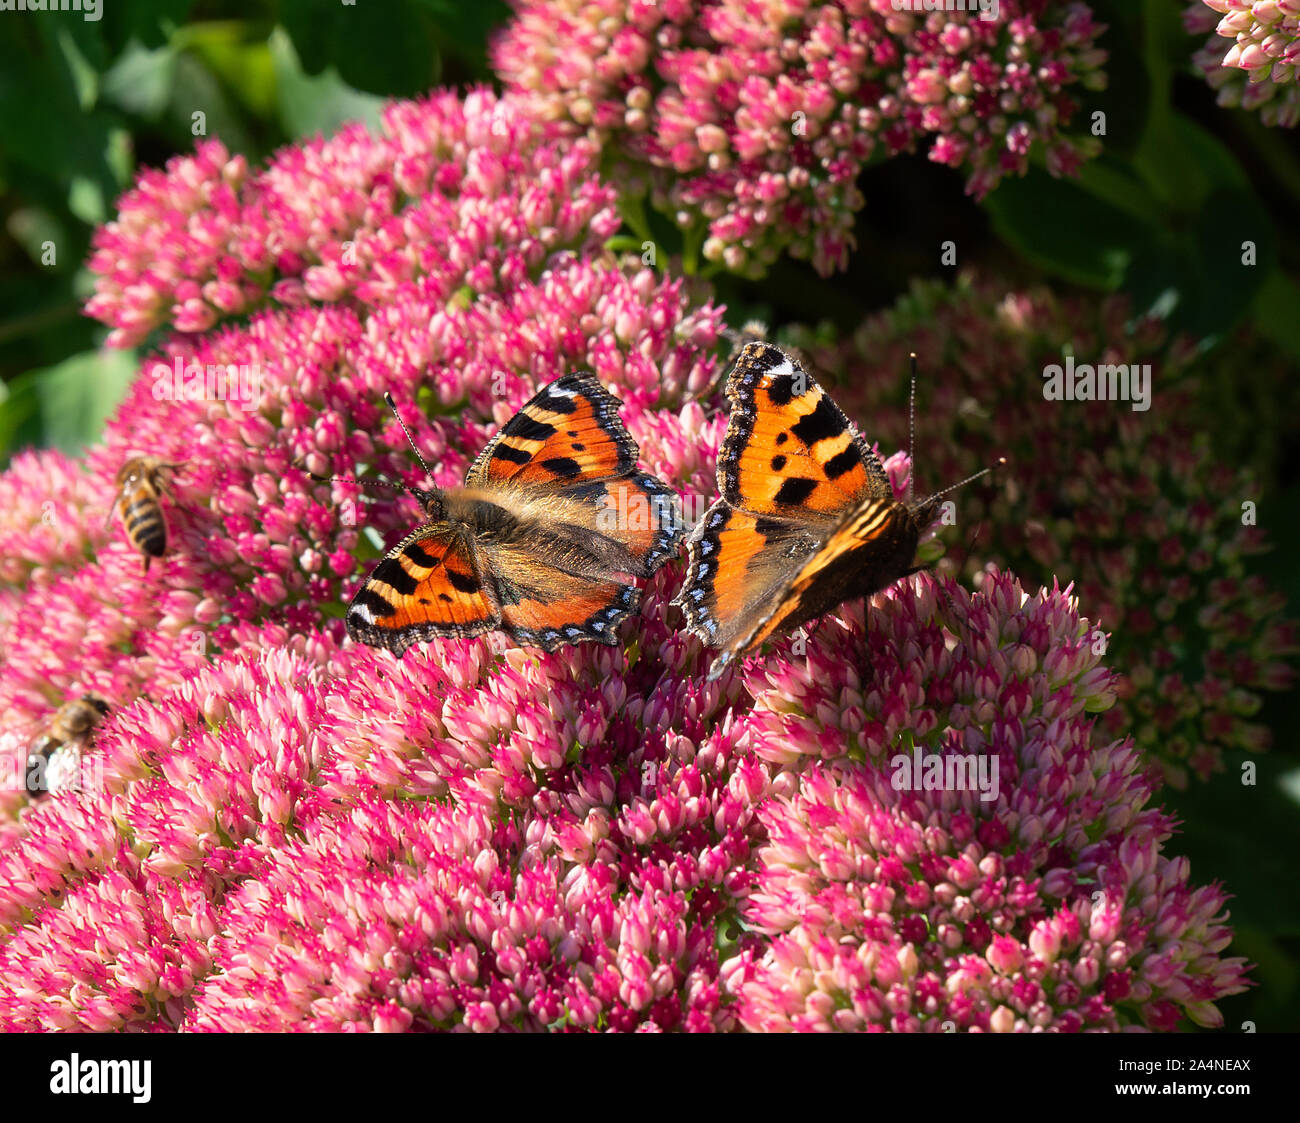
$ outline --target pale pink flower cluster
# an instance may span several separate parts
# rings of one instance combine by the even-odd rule
[[[147,171],[119,203],[120,216],[97,231],[89,267],[99,278],[85,311],[110,326],[109,346],[133,346],[165,324],[187,333],[204,332],[224,320],[250,313],[269,301],[286,306],[354,299],[366,305],[380,304],[409,282],[422,282],[449,301],[461,285],[470,293],[509,289],[526,277],[535,278],[544,260],[563,248],[593,252],[618,226],[612,189],[594,177],[592,145],[545,139],[556,131],[525,117],[511,101],[478,89],[463,100],[448,91],[386,107],[379,136],[354,123],[333,136],[284,149],[262,170],[253,172],[215,140],[203,142],[194,157],[176,157],[164,171]]]
[[[1264,124],[1292,129],[1300,122],[1300,84],[1296,81],[1300,60],[1300,4],[1295,0],[1194,0],[1184,12],[1184,24],[1191,34],[1215,33],[1195,56],[1195,64],[1218,94],[1219,105],[1259,111]],[[1224,38],[1232,41],[1225,52]]]
[[[1218,957],[1230,940],[1219,888],[1189,888],[1187,862],[1160,853],[1173,821],[1149,804],[1155,782],[1131,742],[1098,738],[1090,715],[1113,703],[1115,679],[1098,664],[1093,628],[1058,589],[1027,598],[1015,581],[995,572],[977,594],[927,580],[875,599],[868,623],[852,611],[848,629],[830,628],[806,661],[765,667],[755,696],[753,749],[762,759],[809,766],[758,812],[766,832],[754,888],[741,912],[749,928],[770,938],[766,947],[726,965],[728,986],[740,996],[740,1019],[749,1029],[943,1031],[1115,1030],[1134,1023],[1170,1030],[1183,1015],[1205,1026],[1222,1022],[1210,996],[1242,989],[1244,962]],[[986,760],[998,783],[958,791],[899,784],[899,759]],[[1151,932],[1176,930],[1177,940],[1149,942]]]
[[[1221,888],[1186,889],[1187,864],[1160,851],[1171,829],[1129,742],[1099,737],[1091,722],[1115,697],[1087,621],[1058,589],[1027,597],[1010,575],[990,574],[977,595],[923,575],[859,604],[710,684],[708,656],[669,605],[681,582],[680,562],[658,572],[616,646],[588,645],[545,654],[491,636],[422,644],[403,658],[346,642],[340,612],[376,553],[363,528],[395,542],[420,518],[410,497],[311,479],[313,472],[426,482],[381,397],[391,391],[438,485],[458,483],[473,455],[541,382],[587,368],[618,394],[643,464],[683,493],[688,512],[714,496],[714,461],[727,417],[697,399],[718,373],[719,309],[680,283],[610,257],[595,240],[551,242],[535,221],[579,199],[609,200],[608,188],[590,167],[569,184],[571,198],[540,200],[529,177],[495,178],[501,163],[536,157],[497,150],[484,102],[448,136],[448,101],[391,107],[412,136],[437,136],[424,192],[375,226],[340,299],[327,292],[169,341],[143,370],[76,484],[65,466],[24,463],[0,483],[21,499],[6,548],[17,561],[0,635],[0,763],[5,775],[62,700],[93,690],[112,707],[82,754],[100,783],[38,796],[0,787],[0,1029],[723,1030],[785,1024],[811,1028],[1167,1028],[1186,1019],[1213,1025],[1217,1000],[1245,986],[1243,961],[1229,957]],[[181,465],[164,497],[169,551],[142,577],[137,553],[95,506],[125,457],[144,452]],[[969,753],[997,770],[999,793],[892,787],[896,755]],[[47,554],[31,491],[43,470],[90,553],[33,580]],[[258,371],[248,401],[182,393],[172,379],[175,363]],[[841,973],[800,967],[801,947],[819,965],[861,947]]]
[[[128,347],[140,341],[157,325],[172,318],[182,330],[203,330],[218,320],[220,311],[239,311],[259,300],[262,286],[245,275],[269,270],[271,250],[266,241],[238,237],[240,193],[247,178],[247,163],[241,155],[232,157],[218,139],[199,142],[195,155],[172,157],[165,170],[147,169],[118,204],[118,217],[95,232],[89,268],[101,277],[85,311],[114,327],[109,343]]]
[[[421,472],[381,395],[395,395],[441,485],[460,483],[471,458],[538,385],[571,370],[592,370],[627,402],[623,413],[634,434],[655,433],[645,466],[678,485],[708,483],[721,420],[705,421],[698,405],[653,409],[660,402],[680,403],[716,375],[720,309],[690,301],[683,283],[644,268],[626,268],[598,247],[609,228],[611,190],[574,155],[539,139],[501,150],[499,101],[471,94],[462,105],[449,95],[389,106],[387,121],[412,151],[423,136],[430,180],[445,181],[406,203],[407,230],[395,219],[370,234],[388,238],[389,253],[361,252],[348,285],[361,297],[254,313],[246,324],[175,334],[150,357],[82,474],[60,457],[21,458],[0,481],[0,735],[17,737],[10,754],[22,753],[61,703],[88,690],[119,703],[183,680],[218,655],[322,628],[341,636],[340,603],[363,576],[366,526],[396,539],[420,518],[415,504],[387,489],[316,483],[306,473],[418,480]],[[162,497],[168,553],[142,579],[140,556],[115,518],[107,524],[114,475],[127,458],[146,453],[178,465]],[[186,372],[244,370],[251,376],[241,384],[188,380]],[[587,215],[548,252],[556,228],[545,224],[562,215]],[[21,807],[22,793],[0,792],[0,806]],[[297,167],[302,161],[287,151],[277,157],[277,168]],[[543,173],[549,161],[568,169],[552,183]],[[565,248],[572,233],[585,248],[581,256]],[[535,173],[503,178],[502,165]],[[293,184],[278,179],[281,195],[295,198]],[[429,268],[407,268],[429,254]]]
[[[60,452],[45,450],[18,453],[0,479],[0,626],[9,624],[11,610],[23,586],[48,584],[61,573],[83,561],[102,544],[108,533],[103,524],[115,498],[111,484],[87,474],[83,465]]]
[[[672,218],[705,258],[738,273],[759,274],[787,249],[827,273],[844,268],[853,242],[853,218],[864,202],[856,182],[866,164],[929,143],[929,158],[966,172],[968,191],[980,199],[1005,175],[1025,172],[1031,148],[1040,147],[1053,175],[1070,175],[1098,149],[1094,138],[1066,134],[1081,96],[1104,85],[1104,52],[1094,46],[1102,30],[1086,5],[1002,0],[993,19],[978,12],[900,12],[891,0],[785,1],[756,5],[740,0],[682,0],[646,4],[602,0],[576,5],[556,0],[516,0],[517,17],[494,46],[496,70],[532,115],[586,132],[609,149],[628,196],[649,192],[652,205]]]
[[[1171,1028],[1185,1018],[1216,1025],[1216,1000],[1243,987],[1243,961],[1227,957],[1222,890],[1187,887],[1187,863],[1160,852],[1172,822],[1149,805],[1153,783],[1130,744],[1092,739],[1090,712],[1108,705],[1114,688],[1070,599],[1055,589],[1027,599],[1014,580],[995,574],[978,595],[922,577],[874,599],[868,629],[859,603],[820,627],[804,659],[782,649],[710,685],[700,646],[677,630],[669,601],[679,576],[665,573],[654,580],[629,645],[541,654],[481,640],[437,642],[397,663],[385,653],[337,645],[322,631],[221,656],[180,684],[110,714],[94,749],[105,775],[103,791],[57,794],[25,812],[0,852],[0,1025],[7,1029],[720,1030],[739,1028],[958,1030]],[[998,795],[895,787],[895,755],[986,755],[1000,774]]]

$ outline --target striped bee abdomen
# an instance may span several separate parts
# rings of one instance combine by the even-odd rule
[[[129,538],[139,551],[154,557],[161,557],[166,549],[166,529],[158,499],[142,489],[135,497],[127,500],[123,508],[122,517]]]

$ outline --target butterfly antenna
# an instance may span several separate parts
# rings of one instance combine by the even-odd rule
[[[960,562],[956,564],[959,570],[967,565],[970,560],[974,546],[978,540],[983,526],[982,519],[976,526],[966,543]]]
[[[909,471],[908,504],[912,504],[914,497],[914,484],[916,473],[916,468],[914,454],[914,435],[915,395],[917,372],[917,355],[913,351],[910,355],[911,373],[911,384],[909,402]]]
[[[959,482],[934,493],[921,503],[915,506],[923,507],[942,496],[960,488],[1006,465],[1007,457],[1001,457],[993,464]]]
[[[410,432],[401,418],[391,393],[385,392],[384,399],[392,411],[408,440],[417,459],[420,463],[429,479],[434,480],[433,473],[421,455]]]
[[[353,477],[325,476],[309,471],[303,462],[295,460],[293,466],[305,472],[312,479],[317,482],[345,482],[363,486],[376,485],[383,486],[398,490],[408,491],[411,490],[404,485],[377,478],[359,479]]]

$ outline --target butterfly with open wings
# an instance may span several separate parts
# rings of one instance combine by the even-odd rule
[[[475,636],[498,629],[521,644],[551,651],[562,645],[590,641],[615,644],[619,624],[636,609],[641,594],[632,579],[649,577],[677,552],[684,532],[677,494],[654,476],[637,470],[639,448],[620,420],[619,403],[592,374],[574,373],[555,380],[538,392],[492,439],[471,466],[460,489],[409,489],[423,505],[428,519],[389,551],[354,597],[345,618],[352,639],[402,655],[414,643],[435,638]]]
[[[674,602],[684,610],[688,628],[719,653],[710,670],[709,680],[718,678],[735,659],[756,651],[765,641],[823,615],[849,599],[872,595],[912,572],[918,541],[935,513],[938,495],[919,502],[898,502],[881,461],[819,385],[794,358],[771,344],[752,341],[743,348],[725,388],[733,409],[716,468],[720,497],[698,522],[688,540],[686,581]]]

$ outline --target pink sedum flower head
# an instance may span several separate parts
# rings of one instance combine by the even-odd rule
[[[1195,66],[1218,93],[1219,105],[1259,111],[1264,124],[1293,129],[1300,121],[1300,84],[1296,84],[1300,61],[1300,3],[1291,0],[1196,0],[1184,11],[1184,25],[1191,34],[1203,34],[1213,29],[1215,33],[1194,57]]]
[[[14,494],[0,592],[8,623],[0,639],[8,658],[0,670],[0,726],[28,736],[69,696],[89,689],[119,702],[182,680],[216,655],[314,628],[337,629],[336,614],[384,540],[399,537],[420,519],[414,503],[385,489],[317,483],[306,473],[418,480],[418,466],[381,397],[393,393],[442,486],[460,482],[473,456],[539,385],[571,370],[590,370],[625,401],[623,419],[644,447],[643,426],[658,436],[642,464],[676,486],[707,476],[699,406],[653,409],[660,402],[680,402],[713,381],[720,310],[688,302],[684,285],[645,268],[625,269],[600,246],[617,225],[611,189],[595,173],[591,146],[544,141],[484,93],[389,106],[387,140],[353,132],[276,156],[275,172],[249,172],[297,199],[282,176],[305,162],[313,175],[335,174],[339,191],[356,180],[353,164],[319,163],[319,151],[343,145],[369,168],[396,144],[424,173],[402,178],[412,195],[374,231],[355,236],[356,264],[344,289],[291,308],[271,306],[247,320],[173,335],[150,357],[79,483],[63,463],[20,460],[0,484]],[[162,499],[169,549],[142,582],[139,558],[116,519],[104,526],[117,469],[143,450],[178,465]],[[374,215],[397,206],[386,182],[371,185]],[[86,518],[77,514],[93,497],[103,505]]]
[[[174,316],[180,330],[203,331],[220,318],[215,306],[218,299],[228,313],[242,311],[262,295],[256,283],[240,283],[240,273],[264,271],[269,264],[266,244],[256,245],[239,235],[240,195],[248,176],[243,156],[231,156],[219,140],[200,141],[194,156],[175,156],[163,171],[147,169],[120,202],[118,218],[96,231],[89,266],[100,278],[86,313],[114,326],[109,345],[130,346],[142,340],[152,328]],[[211,301],[204,299],[203,286],[210,285]]]
[[[708,685],[701,651],[672,627],[666,595],[652,598],[642,632],[626,648],[502,653],[482,639],[434,644],[399,663],[372,649],[268,641],[112,715],[95,747],[105,775],[101,792],[56,794],[22,817],[22,833],[0,851],[0,1022],[6,1029],[749,1029],[1100,1028],[1216,1021],[1215,1001],[1243,986],[1243,963],[1220,955],[1228,939],[1219,888],[1190,889],[1186,863],[1160,853],[1171,823],[1148,805],[1153,785],[1127,741],[1103,746],[1091,737],[1092,711],[1108,706],[1114,690],[1070,598],[1055,590],[1028,599],[1012,578],[994,574],[978,594],[922,576],[874,599],[868,630],[859,604],[821,625],[803,657],[782,649]],[[896,789],[893,756],[984,753],[999,771],[998,793]]]
[[[1059,588],[1028,597],[1010,576],[994,572],[975,595],[929,578],[903,583],[874,600],[866,630],[857,611],[828,633],[806,662],[765,667],[754,691],[754,752],[802,770],[774,777],[773,794],[758,810],[766,835],[757,855],[757,880],[740,914],[766,940],[724,966],[743,1026],[754,1030],[1033,1031],[1170,1027],[1181,1015],[1208,1026],[1221,1022],[1207,996],[1243,987],[1244,961],[1217,959],[1227,939],[1220,890],[1187,887],[1187,862],[1160,854],[1172,822],[1148,803],[1155,785],[1131,742],[1097,738],[1092,714],[1112,704],[1116,682],[1094,653],[1091,625]],[[1178,930],[1174,944],[1151,938],[1167,924]]]
[[[102,481],[89,475],[82,464],[58,452],[47,450],[18,453],[0,479],[0,623],[6,627],[25,587],[49,585],[64,572],[91,557],[109,535],[104,522],[115,498],[111,481]]]
[[[1031,148],[1041,148],[1053,175],[1072,175],[1097,149],[1095,140],[1065,133],[1082,97],[1104,85],[1104,53],[1094,45],[1103,28],[1084,4],[1049,5],[1038,0],[1002,0],[995,19],[973,12],[905,12],[889,0],[749,4],[734,0],[684,0],[668,4],[516,0],[517,17],[494,46],[495,69],[532,115],[593,137],[605,147],[629,196],[643,195],[686,232],[688,249],[733,272],[757,276],[787,249],[827,274],[846,267],[855,214],[865,203],[855,183],[865,165],[928,142],[930,159],[964,171],[969,192],[982,199],[1007,174],[1024,174]]]
[[[245,180],[288,242],[296,214],[285,176],[309,174],[329,229],[294,234],[316,257],[277,258],[279,296],[248,317],[189,331],[168,307],[154,325],[174,324],[80,473],[61,460],[20,462],[0,482],[18,500],[6,526],[0,678],[0,762],[18,753],[66,696],[93,690],[112,706],[81,755],[96,783],[29,801],[22,791],[0,790],[0,1029],[714,1030],[770,1026],[927,1029],[937,1016],[966,1028],[1158,1027],[1215,1022],[1217,1001],[1244,986],[1244,963],[1230,956],[1222,890],[1190,887],[1187,863],[1162,851],[1171,829],[1132,746],[1093,727],[1117,692],[1074,602],[1057,588],[1027,597],[1010,575],[992,573],[976,594],[922,574],[707,683],[708,657],[669,605],[682,580],[679,562],[656,573],[619,645],[530,651],[493,636],[422,644],[402,659],[345,641],[340,611],[376,553],[417,521],[411,501],[307,473],[456,483],[473,455],[541,382],[587,368],[618,394],[645,468],[681,489],[687,511],[703,511],[726,418],[694,398],[716,379],[720,311],[698,290],[612,257],[601,246],[617,221],[591,146],[554,143],[532,127],[504,148],[492,127],[497,101],[479,94],[389,107],[387,141],[354,131],[287,151]],[[99,506],[124,458],[145,452],[182,465],[164,497],[169,551],[141,577],[139,555]],[[998,794],[927,788],[925,758],[963,751],[997,763]],[[34,492],[48,485],[76,548],[51,559]],[[434,475],[427,481],[381,402],[391,391]],[[894,759],[919,753],[916,788],[896,789]],[[390,161],[402,198],[376,172],[393,142],[412,166]],[[208,370],[249,372],[218,396]],[[315,273],[337,239],[339,282]],[[897,488],[908,466],[898,455],[889,461]]]
[[[547,142],[557,130],[527,118],[512,101],[478,89],[462,100],[452,93],[435,93],[422,102],[395,102],[386,108],[378,136],[356,123],[337,134],[283,150],[263,170],[253,171],[215,140],[202,143],[194,157],[176,157],[164,171],[147,171],[120,201],[120,216],[97,231],[90,266],[98,281],[85,311],[113,328],[109,345],[133,346],[164,325],[185,333],[203,333],[226,319],[245,315],[267,303],[286,308],[353,298],[366,306],[387,302],[404,284],[421,280],[450,297],[463,285],[469,294],[509,287],[561,248],[593,248],[618,227],[611,190],[592,175],[593,149],[588,143]]]

